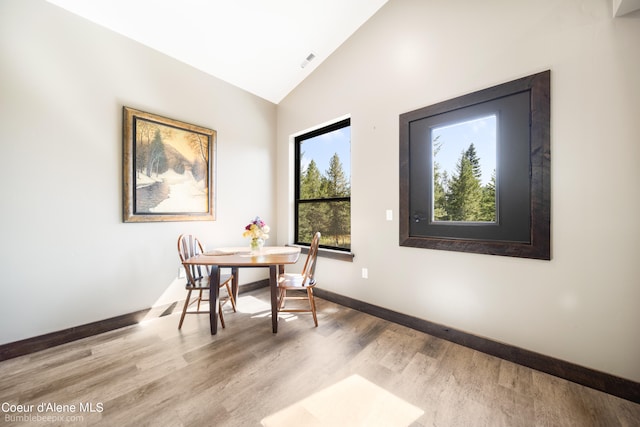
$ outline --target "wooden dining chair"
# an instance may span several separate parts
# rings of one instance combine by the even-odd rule
[[[208,314],[209,310],[200,310],[201,302],[206,301],[210,301],[209,296],[210,287],[209,285],[210,267],[198,265],[188,265],[184,266],[187,280],[185,287],[187,294],[179,323],[178,329],[181,329],[186,314]],[[197,255],[203,253],[203,246],[197,238],[189,234],[181,234],[178,239],[178,251],[181,262]],[[222,308],[226,302],[230,302],[235,313],[236,309],[236,303],[230,285],[233,278],[232,274],[221,274],[220,279],[220,288],[225,288],[227,292],[227,297],[219,299],[219,315],[222,327],[225,328],[225,326]],[[189,307],[195,303],[197,309],[189,311]],[[198,294],[193,300],[191,298],[194,291]]]
[[[316,232],[313,237],[303,269],[300,274],[282,272],[279,276],[278,283],[279,293],[278,308],[278,312],[287,312],[292,313],[308,312],[312,313],[315,326],[318,326],[316,307],[313,293],[313,289],[316,285],[315,270],[318,250],[321,234],[320,232]],[[309,308],[297,306],[293,307],[285,307],[286,302],[292,300],[307,300]],[[304,295],[299,294],[304,293]]]

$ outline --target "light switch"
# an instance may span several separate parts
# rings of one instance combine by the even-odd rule
[[[388,221],[392,221],[393,219],[393,211],[391,209],[387,209],[389,210],[386,210],[386,220]]]

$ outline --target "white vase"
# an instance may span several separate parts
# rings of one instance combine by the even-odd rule
[[[250,248],[252,253],[256,253],[260,251],[264,245],[264,239],[260,238],[252,238],[250,242]]]

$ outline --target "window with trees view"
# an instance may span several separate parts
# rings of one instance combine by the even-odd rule
[[[399,242],[405,246],[550,260],[550,71],[545,71],[401,114],[399,118],[399,197]]]
[[[350,119],[346,119],[295,137],[295,236],[296,244],[310,244],[313,234],[318,231],[322,233],[320,247],[349,251],[351,246],[350,223],[351,223],[350,196],[351,187],[350,180]]]
[[[432,128],[433,190],[433,221],[492,222],[496,222],[496,114],[488,116]]]

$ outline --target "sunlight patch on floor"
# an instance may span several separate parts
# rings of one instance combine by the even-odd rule
[[[238,297],[237,306],[237,312],[250,315],[253,318],[267,318],[271,316],[271,307],[270,302],[262,300],[250,295],[243,295]],[[161,317],[168,316],[180,316],[183,306],[183,301],[178,301],[168,306],[158,307],[149,310],[144,317],[138,321],[138,325],[144,327],[149,325],[153,321]],[[297,315],[290,313],[279,313],[279,319],[285,321],[290,321],[298,318]],[[229,313],[233,313],[229,302],[228,301],[222,306],[225,316]],[[202,301],[200,308],[201,311],[209,311],[209,301]],[[191,311],[195,310],[195,303],[188,308]]]
[[[237,303],[237,311],[241,313],[250,314],[264,313],[265,311],[270,313],[271,307],[270,303],[261,300],[252,296],[249,295],[245,296],[239,296]]]
[[[263,419],[260,423],[266,427],[338,426],[395,427],[408,426],[425,413],[423,410],[409,403],[380,387],[357,375],[353,375],[345,379]]]
[[[238,298],[237,311],[243,313],[252,315],[251,318],[263,318],[271,316],[271,304],[263,301],[252,296],[242,296]],[[297,318],[297,316],[287,313],[279,313],[279,320],[290,321]]]
[[[291,313],[281,312],[278,315],[279,319],[287,322],[297,319],[299,317],[296,315]]]

